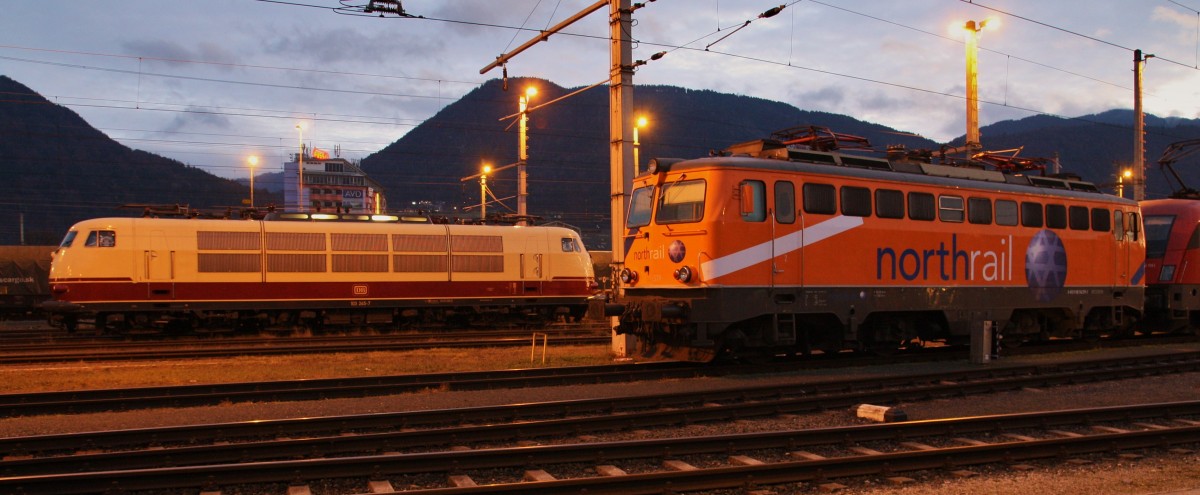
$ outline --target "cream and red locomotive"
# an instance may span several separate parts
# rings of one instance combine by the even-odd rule
[[[890,159],[823,147],[790,143],[780,140],[761,140],[735,146],[718,156],[688,160],[655,160],[651,170],[635,179],[627,221],[623,298],[608,306],[608,314],[621,317],[617,332],[634,334],[643,353],[704,362],[725,355],[834,352],[852,348],[885,352],[931,342],[966,343],[972,330],[990,321],[1010,346],[1024,341],[1130,332],[1142,312],[1145,249],[1138,204],[1099,192],[1094,185],[1074,179],[933,163],[896,152]]]
[[[595,288],[592,263],[577,233],[556,227],[454,225],[404,222],[398,217],[288,213],[271,220],[223,220],[148,218],[99,218],[80,222],[72,227],[55,253],[49,279],[54,299],[44,307],[71,330],[82,321],[94,320],[97,328],[109,331],[144,329],[182,331],[197,329],[321,328],[331,325],[369,325],[385,328],[424,324],[527,323],[581,319]]]

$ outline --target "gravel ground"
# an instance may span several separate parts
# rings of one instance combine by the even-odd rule
[[[16,436],[268,419],[455,408],[496,404],[635,395],[672,391],[737,388],[775,383],[800,383],[856,377],[867,380],[885,375],[959,370],[983,366],[996,367],[1159,353],[1183,350],[1200,351],[1200,345],[1176,345],[1086,352],[1065,355],[1004,358],[989,364],[943,363],[822,370],[753,377],[732,377],[492,391],[447,392],[441,391],[396,396],[302,402],[234,404],[182,409],[165,409],[110,413],[0,419],[0,436]],[[1033,471],[1017,471],[1004,467],[976,467],[977,476],[959,479],[942,472],[904,473],[916,481],[896,486],[881,478],[838,480],[846,494],[1069,494],[1086,493],[1090,495],[1173,493],[1200,488],[1200,454],[1174,454],[1164,451],[1146,451],[1140,460],[1119,460],[1114,454],[1089,457],[1090,464],[1038,463]],[[899,404],[912,420],[1200,399],[1200,372],[1111,382]],[[847,411],[830,411],[819,414],[791,416],[760,421],[741,421],[728,424],[710,424],[596,435],[598,440],[609,440],[835,426],[864,423]],[[767,488],[769,494],[813,493],[818,487],[799,485]]]

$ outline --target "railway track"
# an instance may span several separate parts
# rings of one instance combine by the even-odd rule
[[[134,342],[92,338],[87,340],[28,344],[6,342],[0,343],[0,365],[58,362],[93,362],[121,360],[185,359],[258,355],[309,354],[321,353],[413,350],[435,347],[501,347],[529,345],[533,331],[519,330],[515,331],[487,331],[335,336],[166,340]],[[549,329],[536,331],[547,336],[550,343],[580,345],[606,343],[611,337],[598,335],[593,329]]]
[[[125,490],[197,488],[214,484],[279,483],[350,477],[367,481],[409,476],[445,480],[444,473],[502,469],[515,485],[490,488],[523,493],[553,493],[557,490],[594,493],[660,493],[668,481],[677,491],[726,487],[738,479],[760,483],[811,481],[797,472],[825,479],[873,473],[890,465],[893,472],[978,462],[1009,452],[1005,462],[1129,445],[1138,448],[1196,442],[1200,437],[1200,422],[1177,420],[1200,414],[1200,402],[1064,413],[996,416],[968,420],[629,442],[588,443],[587,432],[640,429],[818,411],[865,402],[907,401],[1198,370],[1200,357],[1193,353],[1186,356],[1108,360],[1093,363],[891,378],[866,386],[860,381],[636,397],[627,397],[463,409],[284,420],[1,439],[0,491],[22,490],[26,493],[89,493],[100,487]],[[556,477],[594,468],[611,474],[620,461],[643,465],[648,457],[680,469],[610,478],[586,475],[567,481],[551,480],[543,473],[556,472]],[[1152,426],[1091,428],[1102,421],[1139,422],[1156,415],[1168,418]],[[549,438],[567,438],[575,444],[508,448],[515,442]],[[707,456],[699,472],[679,462],[682,456]],[[890,439],[901,446],[888,451],[866,444]],[[1088,429],[1110,437],[1079,441]],[[477,493],[466,486],[432,493]],[[1087,426],[1063,430],[1073,416]],[[986,432],[982,439],[960,441],[964,434]],[[946,436],[945,431],[955,432],[947,438],[916,441],[920,436]],[[542,481],[520,485],[524,477]],[[742,466],[723,466],[726,458]],[[1030,453],[1010,454],[1028,448]]]

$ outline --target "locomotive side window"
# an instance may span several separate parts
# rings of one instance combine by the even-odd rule
[[[1069,228],[1073,230],[1089,230],[1090,227],[1089,222],[1089,211],[1087,207],[1079,206],[1071,206],[1068,213],[1069,221]]]
[[[660,194],[655,219],[659,224],[694,222],[700,221],[703,216],[705,201],[706,183],[702,180],[676,182],[665,186]]]
[[[880,218],[903,219],[905,215],[904,195],[901,191],[886,189],[879,189],[875,191],[876,212],[876,216]]]
[[[997,225],[1014,226],[1018,225],[1018,206],[1016,202],[1008,200],[997,200],[995,203],[995,220]]]
[[[99,231],[90,231],[85,243],[86,247],[115,247],[115,231],[107,230],[101,230]]]
[[[869,188],[845,186],[841,188],[841,208],[842,214],[851,216],[866,217],[871,215],[872,208],[871,201],[871,192]]]
[[[627,227],[641,227],[649,224],[651,219],[653,187],[649,186],[636,189],[632,195],[627,221]]]
[[[766,218],[766,209],[765,184],[761,181],[751,180],[741,182],[739,187],[740,195],[740,213],[743,221],[756,222],[763,222]]]
[[[819,184],[809,183],[802,186],[804,210],[806,213],[821,214],[837,214],[836,190],[834,186],[826,184]]]
[[[967,213],[969,222],[973,224],[992,224],[992,204],[990,199],[986,198],[972,198],[968,198],[967,203],[968,209]]]
[[[1027,227],[1032,227],[1039,228],[1043,226],[1043,209],[1042,204],[1030,202],[1021,202],[1021,225]]]
[[[774,187],[774,192],[775,218],[778,223],[789,224],[794,223],[796,216],[795,189],[793,183],[788,181],[776,181]]]
[[[959,223],[963,222],[965,214],[964,209],[964,202],[962,197],[954,196],[939,196],[939,220],[946,222],[952,222]]]
[[[935,219],[937,210],[935,206],[934,195],[927,193],[920,193],[912,192],[908,194],[908,212],[909,218],[914,220],[931,221]]]
[[[1140,224],[1137,212],[1130,212],[1127,216],[1129,235],[1131,241],[1135,242],[1139,240],[1140,228]]]
[[[1099,208],[1095,208],[1091,210],[1091,227],[1093,231],[1102,232],[1108,232],[1111,227],[1109,213],[1107,209]]]
[[[1067,218],[1066,208],[1064,205],[1054,204],[1048,204],[1045,208],[1046,215],[1045,219],[1047,227],[1057,229],[1065,229],[1068,223]]]

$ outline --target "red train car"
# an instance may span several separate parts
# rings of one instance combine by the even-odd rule
[[[421,324],[530,323],[582,318],[595,285],[591,260],[576,232],[558,227],[484,226],[397,222],[394,216],[282,214],[280,220],[218,220],[135,218],[102,218],[83,221],[72,227],[55,253],[49,279],[54,299],[43,306],[71,330],[82,320],[94,320],[97,328],[117,332],[138,329],[187,331],[196,328],[258,329],[263,328],[321,328],[328,325],[370,325],[383,328]]]
[[[1147,241],[1146,260],[1146,328],[1174,331],[1194,331],[1200,327],[1200,201],[1193,199],[1162,199],[1142,202]]]
[[[972,328],[993,321],[1007,343],[1128,332],[1142,313],[1145,246],[1137,203],[1099,192],[1094,185],[1076,180],[929,163],[898,156],[890,160],[851,152],[797,149],[769,139],[734,146],[722,156],[688,160],[656,160],[651,170],[636,178],[628,215],[623,298],[608,311],[621,317],[617,332],[635,335],[644,353],[703,361],[726,355],[833,352],[851,348],[886,352],[936,341],[967,342]]]

